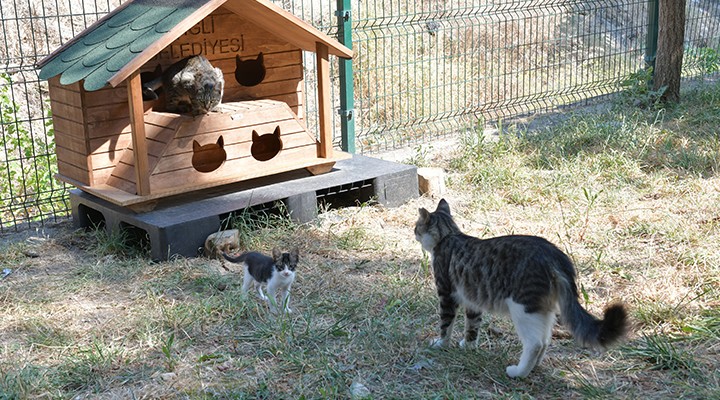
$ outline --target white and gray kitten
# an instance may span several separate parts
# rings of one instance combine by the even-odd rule
[[[290,298],[290,289],[296,275],[296,269],[299,259],[299,252],[296,247],[288,253],[282,252],[275,248],[272,252],[272,257],[256,252],[245,252],[236,257],[232,257],[223,252],[223,257],[233,263],[242,263],[244,271],[243,291],[248,292],[253,284],[261,299],[268,301],[272,313],[278,312],[279,304],[285,312],[289,313],[293,311],[289,308]],[[267,287],[267,296],[262,289],[263,285]],[[277,294],[280,294],[280,302],[278,303]]]

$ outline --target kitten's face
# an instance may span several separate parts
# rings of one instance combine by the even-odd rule
[[[299,259],[299,253],[297,247],[289,253],[282,253],[278,250],[274,248],[273,252],[274,266],[276,271],[284,278],[294,278],[296,269]]]

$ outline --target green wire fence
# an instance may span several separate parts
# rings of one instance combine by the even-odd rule
[[[449,138],[484,121],[551,111],[601,99],[622,90],[622,84],[652,61],[657,0],[279,0],[275,2],[354,49],[356,57],[350,62],[333,62],[334,143],[347,151],[370,154]],[[38,79],[35,63],[120,4],[120,0],[2,0],[0,8],[0,233],[43,226],[69,214],[68,187],[52,178],[56,170],[53,132],[46,83]],[[689,79],[703,79],[717,73],[720,66],[720,3],[716,0],[687,1],[683,75]],[[314,89],[305,89],[309,130],[316,130]],[[306,56],[306,85],[315,85],[313,55]]]

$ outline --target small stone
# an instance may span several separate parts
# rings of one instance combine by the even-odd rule
[[[356,399],[366,399],[371,397],[371,393],[369,389],[364,385],[360,382],[354,381],[351,385],[349,390],[351,399],[355,400]]]
[[[443,169],[435,167],[423,167],[417,169],[419,190],[422,195],[428,194],[434,196],[440,196],[444,195],[446,190],[445,185],[445,176]]]
[[[235,229],[227,230],[216,232],[208,236],[205,242],[204,251],[205,256],[211,258],[217,258],[222,259],[222,252],[228,253],[228,254],[236,252],[239,247],[239,232],[236,228]]]
[[[177,376],[175,373],[171,372],[161,373],[160,376],[161,380],[166,381],[174,380]]]

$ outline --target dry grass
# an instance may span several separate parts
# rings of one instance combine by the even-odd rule
[[[455,148],[416,153],[413,162],[444,167],[447,171],[448,199],[463,230],[482,237],[512,233],[541,234],[562,247],[575,259],[586,306],[596,314],[611,300],[620,299],[628,303],[635,326],[624,344],[602,355],[582,350],[559,328],[545,362],[525,380],[510,380],[504,373],[505,366],[516,360],[521,347],[507,319],[490,317],[478,350],[428,350],[427,340],[436,334],[437,302],[428,262],[411,233],[418,207],[435,207],[437,199],[422,197],[393,210],[371,205],[324,211],[315,223],[297,226],[280,217],[256,221],[242,216],[236,220],[247,247],[267,251],[273,246],[300,246],[302,258],[290,316],[272,317],[255,296],[242,296],[239,278],[221,268],[219,261],[200,258],[154,263],[144,257],[141,248],[128,246],[124,238],[97,232],[74,232],[66,222],[44,235],[4,241],[0,267],[13,269],[0,283],[0,398],[176,398],[209,399],[348,398],[352,387],[362,385],[375,398],[717,398],[720,342],[720,219],[717,208],[720,199],[718,122],[720,106],[720,88],[710,85],[706,90],[686,93],[684,105],[668,110],[628,110],[613,106],[601,114],[571,115],[558,125],[531,131],[505,127],[493,141],[482,135],[466,135]]]

